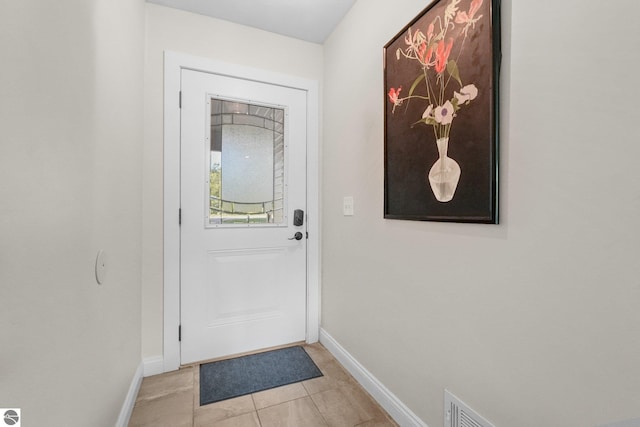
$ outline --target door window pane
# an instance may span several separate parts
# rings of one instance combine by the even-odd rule
[[[211,98],[211,136],[209,170],[209,225],[284,224],[284,148],[284,109],[242,102]]]

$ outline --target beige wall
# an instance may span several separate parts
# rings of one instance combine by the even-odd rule
[[[640,186],[637,70],[640,65],[640,27],[635,23],[640,7],[634,0],[619,0],[610,3],[573,1],[503,1],[503,51],[501,150],[501,225],[481,225],[383,220],[383,112],[382,47],[426,5],[422,0],[359,1],[324,45],[323,328],[430,426],[442,425],[443,391],[446,387],[499,426],[589,426],[640,416],[640,277],[639,250]],[[354,196],[356,216],[342,217],[342,196]]]
[[[441,424],[443,387],[447,387],[499,426],[585,426],[638,416],[640,357],[640,268],[637,262],[640,212],[637,111],[638,28],[634,20],[640,9],[634,0],[617,0],[610,7],[601,2],[504,2],[504,52],[502,85],[501,222],[498,226],[387,221],[383,219],[382,46],[426,4],[416,0],[358,2],[324,47],[192,14],[126,0],[73,0],[54,4],[32,0],[2,3],[0,17],[0,261],[0,405],[22,407],[25,420],[34,425],[67,425],[71,409],[74,425],[109,426],[114,424],[141,354],[146,358],[162,354],[162,51],[167,49],[324,81],[323,327],[431,427]],[[96,286],[93,267],[99,248],[107,251],[107,282]],[[341,216],[342,196],[355,196],[355,217]],[[143,57],[146,61],[143,117]],[[147,50],[143,47],[145,10]]]
[[[145,140],[143,174],[144,197],[143,202],[143,253],[142,326],[143,348],[142,354],[144,358],[162,356],[163,292],[162,228],[163,188],[163,54],[166,50],[214,59],[219,61],[253,67],[321,81],[323,69],[322,60],[322,46],[203,16],[146,3],[147,35],[145,85]]]
[[[25,426],[114,426],[140,358],[141,193],[144,39],[144,8],[142,0],[72,0],[61,2],[28,0],[16,2],[2,1],[0,8],[0,240],[0,406],[21,408]],[[107,279],[102,286],[97,285],[94,276],[95,256],[101,248],[107,255]]]

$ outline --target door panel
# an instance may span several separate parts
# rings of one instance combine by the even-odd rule
[[[182,70],[181,151],[181,325],[182,329],[181,364],[305,340],[306,325],[306,239],[290,240],[296,232],[306,232],[306,222],[300,226],[293,226],[294,209],[306,210],[306,91],[189,70]],[[237,181],[247,179],[249,184]]]
[[[281,274],[288,261],[286,248],[267,248],[230,251],[208,251],[207,275],[210,280],[211,285],[208,289],[207,300],[212,302],[207,307],[207,319],[208,326],[212,327],[278,317],[285,317],[281,307],[283,301],[279,294],[285,279]]]

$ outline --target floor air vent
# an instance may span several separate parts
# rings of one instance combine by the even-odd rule
[[[445,390],[444,409],[444,415],[445,419],[444,424],[445,427],[494,427],[493,425],[471,409],[463,402],[447,390]]]

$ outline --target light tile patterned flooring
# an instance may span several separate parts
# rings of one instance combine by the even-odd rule
[[[302,345],[325,376],[199,407],[199,365],[188,366],[174,372],[145,378],[138,394],[129,427],[195,427],[208,426],[231,427],[314,427],[318,426],[341,427],[398,427],[384,411],[343,368],[321,344]]]

